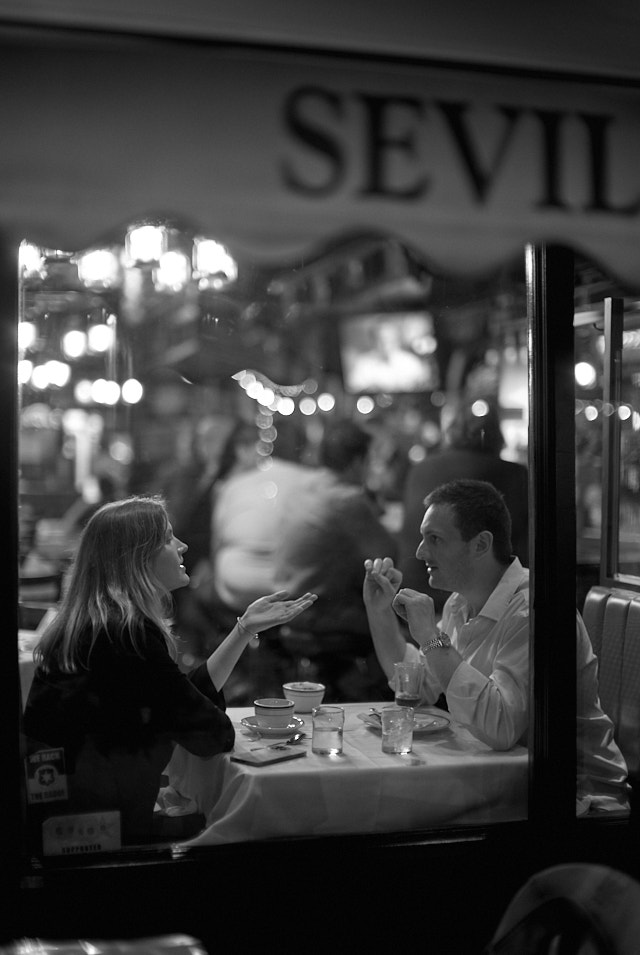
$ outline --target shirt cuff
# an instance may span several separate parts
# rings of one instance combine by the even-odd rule
[[[419,649],[414,644],[407,642],[403,659],[403,663],[422,663],[422,656]]]

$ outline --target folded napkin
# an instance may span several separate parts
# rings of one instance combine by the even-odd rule
[[[194,800],[179,793],[173,786],[170,785],[165,787],[161,787],[157,796],[154,811],[163,813],[168,816],[174,816],[189,815],[197,812],[198,808]]]

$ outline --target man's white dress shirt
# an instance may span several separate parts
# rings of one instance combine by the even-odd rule
[[[468,603],[462,595],[453,592],[445,604],[440,626],[463,658],[453,674],[446,690],[447,706],[453,718],[471,729],[479,738],[497,750],[509,749],[517,743],[526,745],[529,720],[529,572],[515,557],[476,617],[470,617]],[[577,613],[576,633],[577,653],[577,796],[580,807],[619,808],[627,805],[626,765],[613,737],[613,725],[600,706],[597,681],[597,662],[583,621]],[[405,662],[420,662],[423,667],[421,703],[433,704],[443,691],[428,664],[431,651],[424,655],[413,643],[407,643]]]

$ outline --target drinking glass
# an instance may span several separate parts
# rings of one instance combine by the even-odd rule
[[[414,718],[414,708],[392,704],[384,707],[381,712],[382,738],[382,751],[386,753],[399,754],[407,754],[412,751]]]
[[[327,755],[337,755],[342,753],[343,747],[344,710],[341,706],[323,705],[312,709],[312,753]]]
[[[396,705],[415,708],[414,707],[418,706],[422,671],[422,665],[415,663],[396,663],[394,666],[394,673],[395,701]]]

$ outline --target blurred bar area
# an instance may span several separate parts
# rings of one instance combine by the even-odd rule
[[[25,240],[20,249],[20,573],[23,622],[37,619],[37,606],[57,597],[78,536],[86,520],[102,502],[132,494],[164,495],[179,526],[185,479],[194,491],[204,473],[214,475],[226,439],[238,421],[254,426],[257,467],[268,470],[272,456],[285,456],[308,468],[318,468],[325,427],[335,421],[353,421],[371,440],[364,482],[379,508],[381,522],[395,538],[403,526],[405,480],[410,469],[438,450],[449,423],[467,407],[480,420],[494,414],[504,438],[501,456],[524,465],[527,454],[527,356],[524,278],[520,261],[485,278],[468,280],[439,275],[419,251],[385,234],[343,234],[302,260],[257,261],[173,222],[145,221],[93,248],[68,252],[40,248]]]

